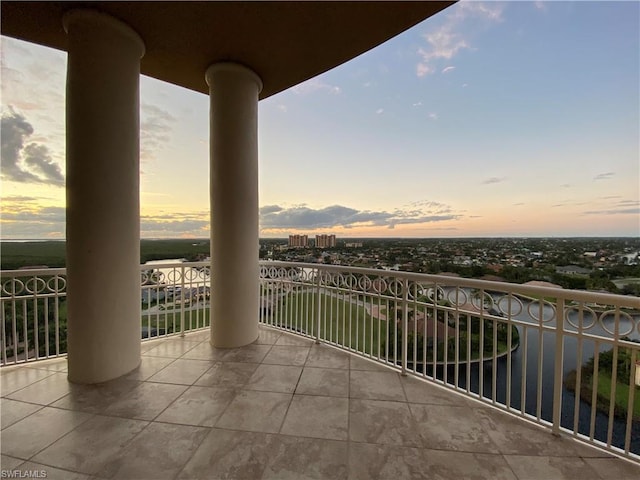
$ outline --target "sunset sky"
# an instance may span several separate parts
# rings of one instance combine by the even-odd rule
[[[292,233],[332,233],[342,237],[640,236],[640,2],[460,2],[370,52],[315,78],[259,103],[259,133],[261,230],[262,237],[283,237]],[[2,184],[1,239],[64,238],[65,93],[66,53],[2,37]],[[141,80],[141,234],[142,238],[181,237],[209,237],[208,97],[143,76]]]

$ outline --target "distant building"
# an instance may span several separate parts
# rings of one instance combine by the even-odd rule
[[[588,276],[591,272],[591,270],[579,266],[573,265],[569,265],[567,266],[560,266],[556,267],[556,273],[568,275],[581,276]]]
[[[347,242],[349,243],[345,243],[345,247],[348,248],[361,248],[363,247],[363,243],[361,242]]]
[[[336,247],[336,239],[335,235],[329,235],[324,234],[320,235],[316,235],[315,240],[315,244],[316,248],[332,248]]]
[[[632,253],[620,256],[620,260],[623,264],[628,265],[637,265],[640,259],[640,252],[634,252]]]
[[[308,246],[308,235],[289,235],[289,239],[288,244],[289,247],[301,247],[303,248]]]

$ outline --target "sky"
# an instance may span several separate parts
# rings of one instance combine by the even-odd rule
[[[259,103],[260,237],[331,233],[341,237],[519,237],[640,236],[640,2],[488,2],[462,1],[349,62]],[[4,239],[65,238],[65,53],[2,36],[1,43],[1,95],[2,125],[0,238]],[[209,199],[208,96],[141,76],[141,237],[146,238],[209,237]]]

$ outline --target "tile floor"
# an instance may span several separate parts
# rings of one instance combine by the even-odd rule
[[[545,430],[445,390],[368,361],[300,337],[261,327],[260,339],[250,346],[226,351],[209,346],[207,331],[142,344],[142,363],[136,371],[117,380],[95,386],[80,386],[67,383],[65,358],[1,369],[1,469],[45,474],[47,479],[323,479],[472,479],[555,480],[640,479],[640,466],[567,438],[556,438]]]

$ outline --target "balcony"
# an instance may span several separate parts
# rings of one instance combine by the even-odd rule
[[[47,478],[186,479],[236,478],[240,479],[283,478],[373,479],[378,478],[605,479],[639,478],[640,467],[569,438],[553,436],[548,430],[441,387],[338,349],[268,327],[261,327],[258,342],[240,349],[222,350],[209,346],[207,330],[144,343],[141,367],[125,377],[102,385],[82,386],[67,383],[65,358],[35,362],[2,369],[2,469],[47,472]]]
[[[49,478],[188,478],[572,478],[638,478],[640,474],[636,373],[639,299],[628,297],[444,277],[340,267],[269,262],[261,263],[260,337],[254,344],[238,349],[216,349],[209,344],[208,268],[205,263],[141,266],[142,362],[137,370],[117,380],[88,387],[66,381],[65,337],[65,270],[2,272],[2,469],[46,470]],[[605,406],[599,392],[585,396],[584,387],[608,382],[614,394]]]

